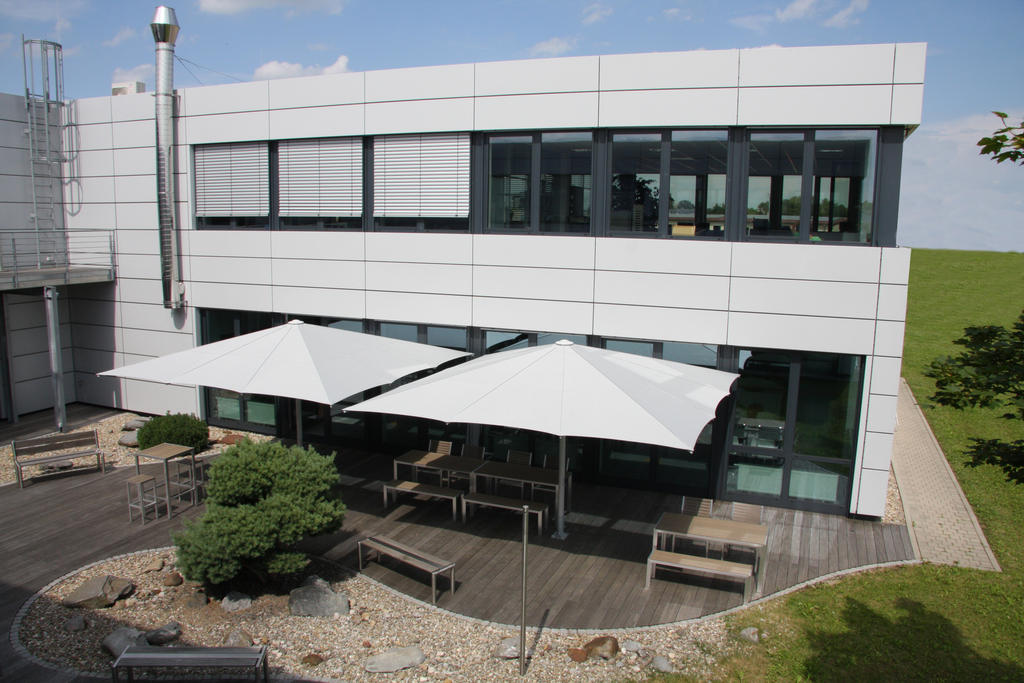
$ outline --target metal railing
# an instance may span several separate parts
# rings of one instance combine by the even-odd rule
[[[23,280],[26,284],[38,280],[40,273],[45,272],[49,278],[63,276],[63,282],[72,282],[74,272],[86,269],[108,269],[110,279],[114,277],[115,259],[114,235],[112,230],[70,229],[47,231],[0,231],[0,276],[17,287]]]

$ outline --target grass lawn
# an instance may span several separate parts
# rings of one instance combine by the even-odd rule
[[[932,358],[957,353],[953,342],[967,325],[994,324],[1010,326],[1024,308],[1024,254],[923,250],[913,250],[903,373],[916,395],[986,533],[1004,572],[996,573],[936,565],[923,565],[858,574],[808,589],[732,616],[729,627],[737,632],[747,626],[759,626],[768,636],[759,644],[745,644],[738,654],[725,661],[717,674],[724,680],[1016,680],[1024,680],[1024,484],[1010,483],[996,466],[971,467],[962,452],[970,436],[1009,439],[1024,439],[1024,423],[998,418],[1004,410],[955,410],[934,405],[927,399],[935,387],[923,374]]]

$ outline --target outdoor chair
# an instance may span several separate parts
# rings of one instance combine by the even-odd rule
[[[450,441],[430,440],[428,448],[429,452],[433,452],[440,453],[444,455],[451,455],[454,444]]]
[[[706,517],[712,517],[713,499],[689,496],[684,496],[682,500],[681,509],[682,514]]]
[[[753,504],[738,502],[733,502],[731,506],[730,518],[735,521],[757,524],[761,524],[763,515],[763,506]]]
[[[461,454],[464,457],[479,460],[484,460],[484,449],[482,446],[468,445],[469,444],[463,446]]]
[[[510,464],[524,466],[531,466],[532,462],[532,456],[529,452],[514,450],[507,451],[507,462]],[[520,498],[524,497],[527,484],[521,481],[515,481],[502,480],[498,483],[503,484],[507,486],[519,489],[520,494]]]

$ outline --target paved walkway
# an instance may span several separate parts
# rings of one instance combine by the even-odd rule
[[[898,421],[892,465],[903,503],[907,524],[918,557],[925,561],[996,571],[1001,570],[976,517],[918,404],[906,381],[901,377],[898,404]]]

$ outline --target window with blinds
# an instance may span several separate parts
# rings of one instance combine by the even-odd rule
[[[266,142],[253,142],[195,146],[194,150],[195,172],[195,211],[197,217],[267,217],[270,210],[269,164],[268,147]]]
[[[280,141],[278,145],[279,216],[284,217],[357,217],[362,215],[363,171],[361,138],[331,138],[323,139]]]
[[[470,190],[470,135],[466,133],[380,136],[374,139],[374,218],[414,217],[423,218],[468,218]]]

